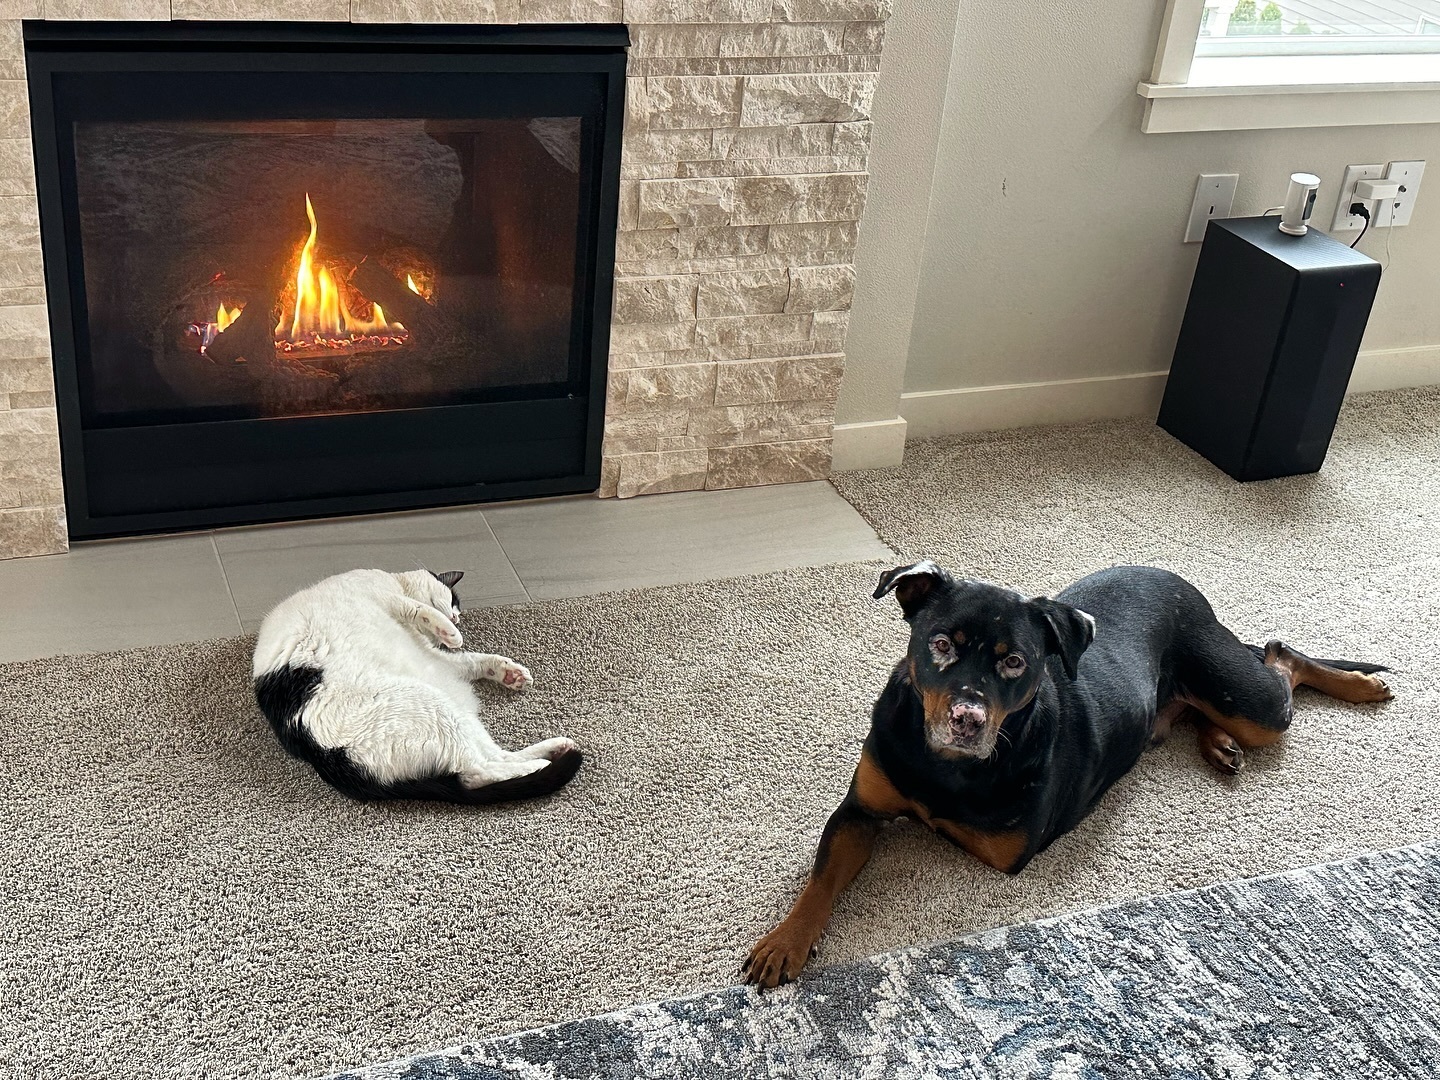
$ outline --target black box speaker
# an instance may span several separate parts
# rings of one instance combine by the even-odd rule
[[[1159,425],[1239,481],[1257,480],[1318,471],[1322,466],[1381,277],[1378,262],[1313,229],[1298,238],[1279,231],[1277,216],[1210,221],[1205,235],[1158,420]]]

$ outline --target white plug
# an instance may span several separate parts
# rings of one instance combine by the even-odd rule
[[[1356,183],[1354,199],[1361,201],[1371,201],[1395,198],[1400,192],[1401,184],[1396,180],[1374,179],[1376,180],[1361,180]]]

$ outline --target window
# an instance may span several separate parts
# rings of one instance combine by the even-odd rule
[[[1152,78],[1140,84],[1139,93],[1147,99],[1143,129],[1149,132],[1251,128],[1440,122],[1440,0],[1170,0]]]

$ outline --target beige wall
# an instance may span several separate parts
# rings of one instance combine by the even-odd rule
[[[1004,0],[960,0],[921,258],[910,238],[876,236],[885,223],[904,215],[887,200],[913,200],[933,170],[923,136],[929,101],[899,102],[917,83],[913,50],[951,39],[943,2],[898,1],[878,96],[871,199],[856,265],[863,294],[903,283],[895,264],[905,249],[920,268],[902,389],[912,392],[1137,373],[1167,368],[1199,247],[1181,239],[1198,172],[1239,172],[1235,214],[1255,214],[1282,201],[1290,171],[1317,171],[1324,183],[1314,220],[1328,224],[1345,164],[1416,158],[1437,162],[1409,227],[1393,230],[1386,257],[1387,230],[1371,231],[1361,248],[1388,264],[1366,339],[1367,351],[1440,344],[1440,125],[1147,135],[1139,130],[1142,103],[1134,88],[1152,62],[1163,4],[1158,0],[1113,0],[1102,7],[1070,0],[1040,6]],[[840,421],[880,419],[890,405],[879,385],[896,377],[894,330],[857,297]]]
[[[886,27],[885,57],[874,104],[868,199],[855,257],[857,280],[847,347],[847,367],[837,408],[837,424],[895,418],[909,351],[912,322],[920,284],[921,256],[929,212],[931,184],[949,78],[957,0],[899,0]]]

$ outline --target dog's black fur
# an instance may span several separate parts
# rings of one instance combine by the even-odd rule
[[[1217,769],[1234,774],[1243,766],[1243,748],[1271,744],[1291,724],[1293,687],[1303,682],[1348,701],[1380,701],[1390,696],[1373,663],[1314,660],[1276,641],[1261,649],[1243,644],[1219,622],[1204,595],[1176,574],[1148,567],[1117,567],[1088,576],[1051,599],[1027,597],[989,584],[955,579],[928,561],[882,574],[876,598],[894,591],[912,630],[907,656],[897,664],[872,713],[872,726],[847,797],[826,825],[809,884],[788,919],[758,943],[745,967],[748,980],[770,986],[794,977],[820,938],[834,897],[864,864],[882,820],[914,816],[995,868],[1015,874],[1058,836],[1074,828],[1182,712],[1198,722],[1202,752]]]

